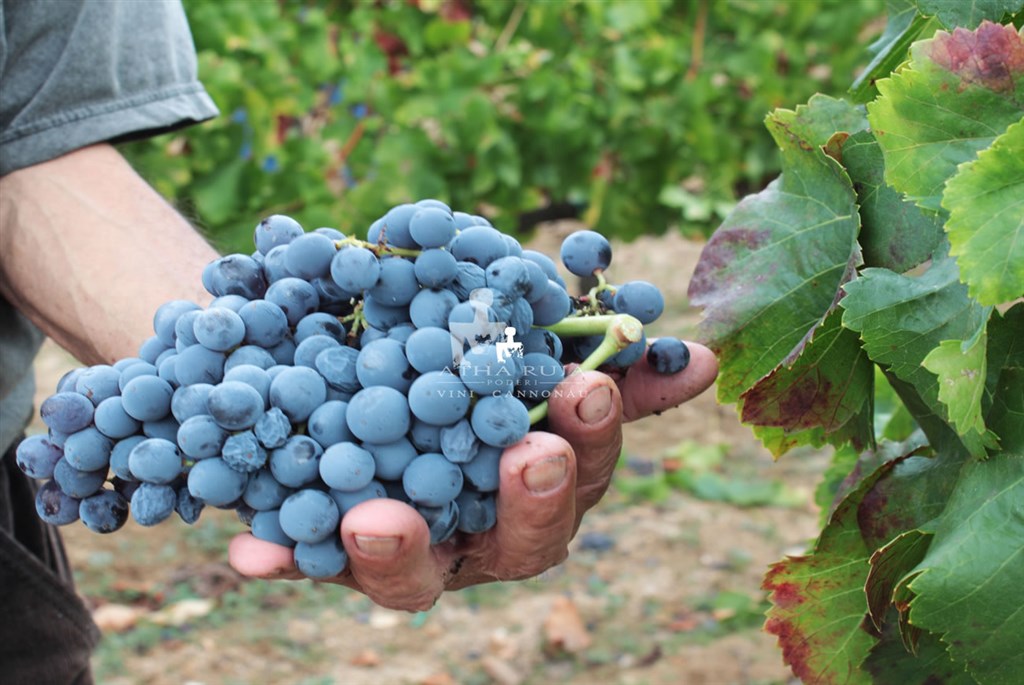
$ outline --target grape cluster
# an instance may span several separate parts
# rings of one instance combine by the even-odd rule
[[[582,297],[571,297],[552,260],[493,228],[484,218],[451,210],[438,200],[396,206],[371,225],[364,241],[327,228],[306,232],[294,219],[278,214],[262,220],[255,229],[255,253],[222,256],[203,269],[202,284],[215,298],[206,309],[187,301],[168,301],[154,313],[154,335],[142,344],[136,357],[68,372],[39,409],[49,434],[30,436],[19,445],[16,461],[27,475],[44,480],[35,503],[41,519],[60,526],[79,519],[94,532],[109,533],[124,525],[129,515],[146,527],[177,515],[188,524],[195,523],[205,505],[234,510],[257,538],[294,548],[295,566],[309,578],[337,576],[348,562],[337,531],[343,514],[361,502],[382,496],[406,501],[423,515],[435,544],[456,533],[483,533],[495,524],[499,456],[543,418],[547,399],[564,376],[563,364],[631,366],[647,349],[641,326],[659,317],[665,304],[657,287],[639,280],[611,287],[603,276],[612,258],[609,242],[595,231],[576,231],[564,241],[560,257],[571,274],[597,278],[598,285]],[[685,366],[682,342],[668,341],[650,349],[648,360],[660,372],[673,373]],[[612,313],[628,315],[632,336],[608,333]]]

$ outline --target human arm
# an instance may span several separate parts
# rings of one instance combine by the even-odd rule
[[[85,364],[107,363],[136,354],[140,343],[152,334],[152,318],[158,306],[171,299],[189,299],[204,305],[212,298],[201,286],[201,269],[218,254],[192,226],[140,177],[114,148],[100,143],[8,174],[0,179],[0,292],[47,334]]]

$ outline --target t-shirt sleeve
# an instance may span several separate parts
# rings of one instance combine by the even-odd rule
[[[154,135],[217,116],[217,108],[197,78],[196,54],[185,14],[179,0],[147,0],[141,3],[118,0],[0,0],[0,175],[49,160],[93,143],[113,142]]]

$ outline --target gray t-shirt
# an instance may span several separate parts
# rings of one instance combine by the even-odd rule
[[[197,79],[196,54],[185,15],[179,0],[0,0],[0,176],[98,142],[116,142],[153,135],[215,117],[219,112]],[[15,440],[30,416],[34,390],[31,362],[44,336],[8,302],[0,296],[0,455]]]

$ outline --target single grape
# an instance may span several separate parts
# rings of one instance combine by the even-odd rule
[[[181,363],[175,365],[175,374],[177,382],[182,386],[188,386],[198,384],[214,384],[220,382],[223,376],[226,357],[223,353],[210,350],[201,345],[194,345],[183,350],[177,357]]]
[[[239,345],[245,337],[245,325],[240,315],[230,309],[221,307],[212,307],[203,311],[194,318],[193,331],[198,342],[208,349],[220,352],[225,352]]]
[[[316,370],[299,366],[283,370],[273,378],[270,388],[270,405],[279,408],[291,422],[301,422],[307,420],[314,410],[326,400],[326,384]]]
[[[132,516],[138,524],[148,527],[156,525],[170,517],[174,512],[177,501],[177,494],[174,488],[168,485],[143,482],[131,496],[130,508]]]
[[[357,505],[369,500],[389,497],[388,494],[381,482],[374,480],[360,490],[345,492],[331,489],[327,492],[335,502],[342,516]]]
[[[254,240],[257,250],[265,256],[273,247],[286,245],[296,238],[304,233],[302,226],[292,218],[284,215],[272,215],[263,219],[256,227],[254,233]]]
[[[471,461],[479,449],[480,443],[472,429],[470,423],[467,419],[463,419],[451,426],[443,427],[440,432],[441,444],[441,451],[448,460],[456,464],[465,463]]]
[[[482,442],[498,447],[509,447],[523,438],[529,430],[530,423],[527,409],[521,402],[510,395],[482,397],[474,406],[471,416],[471,423],[474,431]]]
[[[269,458],[270,471],[279,483],[292,488],[299,488],[311,483],[319,476],[319,464],[323,450],[317,442],[306,435],[295,435],[288,439],[282,446],[271,451]]]
[[[648,348],[646,357],[649,366],[662,375],[672,375],[680,372],[688,366],[690,359],[690,351],[685,343],[675,338],[657,338]]]
[[[179,423],[183,423],[190,417],[199,415],[208,414],[208,396],[214,386],[207,383],[198,383],[192,385],[182,386],[175,390],[172,396],[171,413]]]
[[[421,514],[428,526],[431,544],[439,544],[449,539],[456,532],[459,516],[458,504],[453,500],[436,507],[421,505],[416,506],[417,511]]]
[[[497,259],[490,263],[485,270],[487,287],[494,289],[514,297],[522,297],[533,285],[526,261],[518,257],[509,256]]]
[[[79,514],[82,521],[93,532],[105,534],[113,532],[121,528],[127,520],[129,513],[128,501],[120,494],[112,490],[104,490],[82,500],[79,509]]]
[[[306,427],[308,435],[315,440],[325,449],[335,444],[347,441],[353,441],[355,437],[348,428],[346,419],[347,407],[347,402],[338,400],[328,400],[315,409],[308,419]]]
[[[471,461],[460,465],[466,482],[476,490],[482,492],[493,492],[498,490],[500,482],[500,471],[499,467],[502,454],[501,448],[485,444],[481,444],[476,454]]]
[[[315,368],[324,379],[330,388],[346,392],[356,392],[361,388],[356,371],[356,362],[360,352],[350,347],[336,347],[323,350],[317,355],[315,362]]]
[[[259,511],[254,515],[252,523],[252,533],[255,538],[283,546],[288,547],[294,547],[296,543],[285,533],[280,524],[279,509],[271,509],[273,510]]]
[[[210,415],[197,415],[188,418],[179,425],[176,441],[182,452],[191,459],[205,459],[219,456],[229,434]]]
[[[381,235],[384,241],[389,245],[401,248],[415,248],[416,244],[409,233],[409,223],[412,217],[420,208],[411,204],[403,204],[391,208],[382,219],[381,230]]]
[[[290,488],[279,483],[268,468],[263,468],[251,475],[242,497],[244,502],[257,511],[265,511],[279,508],[283,501],[294,491]]]
[[[361,389],[349,401],[346,416],[348,427],[357,438],[361,440],[379,443],[393,442],[406,434],[410,425],[409,399],[401,392],[393,388],[382,386]]]
[[[453,356],[453,339],[451,333],[444,327],[421,327],[414,331],[406,342],[404,352],[409,363],[417,372],[424,373],[431,371],[440,371],[444,369],[452,369],[454,365]],[[455,344],[458,348],[460,344],[455,340]]]
[[[124,409],[120,397],[116,396],[108,398],[99,404],[96,408],[94,419],[96,428],[103,434],[110,438],[117,439],[124,438],[136,433],[142,424],[127,414]]]
[[[119,389],[123,392],[125,386],[134,378],[142,375],[157,376],[159,371],[155,365],[143,361],[128,366],[121,369],[119,380]]]
[[[471,395],[469,390],[456,375],[445,371],[434,371],[423,374],[414,381],[408,392],[408,406],[413,415],[424,422],[439,426],[451,425],[465,416],[469,408]]]
[[[410,500],[417,504],[432,507],[440,507],[455,499],[463,486],[463,474],[459,466],[451,462],[441,454],[430,453],[417,456],[406,468],[402,477],[403,487]]]
[[[290,326],[294,326],[305,316],[316,311],[319,305],[319,297],[315,289],[305,280],[294,277],[286,277],[272,283],[265,294],[265,299],[277,305],[284,313]]]
[[[307,577],[315,579],[333,578],[343,572],[348,562],[348,557],[339,537],[327,539],[317,543],[300,542],[296,544],[294,552],[294,559],[297,569]]]
[[[63,450],[51,442],[47,435],[36,434],[26,438],[19,443],[16,452],[16,463],[23,472],[31,478],[38,479],[47,479],[52,477],[54,468],[63,455]]]
[[[402,343],[386,338],[371,342],[360,351],[356,361],[356,374],[361,385],[365,388],[376,386],[385,386],[404,393],[411,385],[416,372],[410,368]]]
[[[351,293],[359,293],[372,288],[377,284],[381,270],[381,265],[375,254],[366,248],[350,246],[342,249],[336,253],[332,260],[330,271],[333,281],[344,290]]]
[[[268,456],[266,451],[259,443],[252,430],[245,430],[232,435],[225,441],[222,451],[223,460],[232,468],[243,473],[251,473],[261,468],[267,461]]]
[[[176,494],[175,511],[184,523],[191,525],[195,523],[199,518],[205,506],[201,501],[193,497],[188,490],[187,486],[177,487]]]
[[[459,512],[457,528],[460,532],[472,534],[481,533],[491,529],[496,523],[497,519],[496,501],[493,495],[489,493],[482,493],[471,490],[463,490],[455,500]]]
[[[651,283],[644,281],[630,281],[617,288],[613,301],[614,311],[634,316],[643,324],[653,323],[664,311],[664,299],[659,289]]]
[[[40,413],[42,421],[50,428],[66,434],[74,433],[90,425],[93,419],[95,407],[89,399],[76,392],[59,392],[45,399],[40,406]]]
[[[439,288],[448,286],[457,276],[459,272],[456,259],[449,251],[441,249],[429,249],[423,251],[416,260],[414,264],[414,274],[417,280],[424,288]]]
[[[87,368],[80,374],[76,382],[75,389],[79,394],[83,395],[91,401],[94,406],[108,398],[119,394],[120,389],[118,384],[120,372],[108,365],[96,365]]]
[[[400,257],[388,257],[380,261],[380,272],[379,281],[367,292],[373,299],[382,305],[392,307],[406,306],[410,303],[419,290],[419,284],[415,276],[415,268],[413,262]]]
[[[220,426],[230,431],[238,431],[251,428],[262,415],[265,409],[265,402],[260,392],[250,385],[240,381],[225,380],[213,388],[209,393],[207,403],[209,413]]]
[[[581,230],[570,234],[563,242],[561,248],[561,258],[563,263],[570,272],[578,276],[591,276],[597,271],[607,269],[612,259],[612,249],[606,238],[598,233],[588,230]]]
[[[282,503],[279,514],[281,528],[289,537],[297,542],[316,543],[333,536],[339,540],[338,529],[340,514],[334,500],[327,494],[319,490],[305,489],[292,494]]]
[[[315,312],[304,317],[297,323],[294,339],[298,345],[307,338],[313,335],[325,335],[332,338],[340,343],[345,341],[346,329],[336,316],[322,312]]]
[[[285,255],[285,265],[294,276],[308,280],[312,280],[319,277],[326,276],[330,271],[331,264],[336,252],[333,240],[323,234],[312,232],[295,237],[288,245]]]
[[[253,431],[262,446],[268,449],[273,449],[284,445],[291,432],[292,427],[290,422],[281,410],[276,407],[270,407],[256,422]]]
[[[485,268],[495,260],[508,255],[508,247],[499,231],[490,226],[472,226],[461,231],[450,243],[450,249],[453,255],[460,261],[473,263]]]
[[[138,444],[148,439],[145,435],[134,435],[127,438],[122,439],[115,444],[111,452],[109,462],[110,471],[118,478],[127,481],[131,481],[135,478],[131,473],[129,466],[130,453]]]
[[[36,493],[35,504],[37,514],[43,521],[51,525],[59,526],[66,525],[73,522],[79,518],[80,500],[64,493],[55,480],[45,482]]]
[[[534,316],[534,326],[549,326],[557,323],[570,314],[572,310],[572,302],[566,290],[555,281],[549,280],[544,295],[531,304]]]
[[[133,448],[129,456],[129,469],[132,476],[141,481],[156,484],[167,484],[172,482],[180,475],[182,467],[182,459],[177,445],[173,442],[158,438],[151,438],[141,442]]]
[[[106,469],[109,463],[110,454],[113,448],[113,441],[93,427],[89,427],[68,436],[63,447],[63,456],[69,465],[81,471],[96,471],[100,469]]]
[[[214,458],[197,461],[189,471],[187,479],[189,493],[195,498],[209,505],[219,507],[227,505],[238,499],[244,491],[248,481],[248,476],[232,468],[220,458]]]
[[[235,295],[250,301],[264,296],[267,286],[262,265],[250,256],[236,253],[222,257],[210,263],[203,271],[203,284],[209,293],[217,297]]]
[[[254,300],[244,305],[237,313],[242,320],[245,328],[244,342],[266,348],[272,347],[280,342],[288,332],[288,320],[282,309],[272,302],[265,300]]]
[[[375,473],[375,464],[374,457],[371,453],[352,442],[342,442],[329,447],[324,451],[319,464],[319,471],[322,481],[333,489],[341,491],[355,491],[364,488],[373,480]]]
[[[409,232],[412,239],[420,246],[426,248],[437,248],[446,245],[456,235],[456,227],[450,210],[428,206],[420,209],[414,213],[409,221]]]
[[[187,311],[200,309],[199,305],[193,302],[184,300],[173,300],[160,305],[154,314],[153,327],[157,338],[165,348],[173,347],[175,343],[175,326],[178,318]],[[140,357],[146,361],[153,363],[140,347]]]

